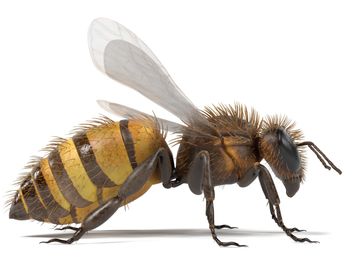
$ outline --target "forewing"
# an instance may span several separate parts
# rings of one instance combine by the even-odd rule
[[[103,72],[113,79],[134,89],[175,115],[186,123],[194,123],[199,121],[203,123],[208,124],[206,120],[193,104],[176,85],[165,69],[157,58],[147,46],[134,34],[126,28],[118,23],[109,19],[103,18],[98,18],[92,22],[89,31],[89,48],[94,64]]]

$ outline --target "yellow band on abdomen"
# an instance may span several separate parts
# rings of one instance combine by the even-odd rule
[[[91,202],[95,202],[97,199],[97,188],[89,178],[83,166],[75,145],[72,139],[70,139],[65,142],[59,145],[58,149],[61,159],[61,160],[70,180],[75,188],[81,196],[84,199]]]
[[[54,177],[50,168],[49,163],[47,158],[43,159],[42,159],[40,163],[41,171],[44,177],[46,183],[55,201],[63,208],[68,211],[70,211],[70,204],[65,198],[59,188]]]
[[[120,133],[120,129],[118,123],[114,123],[110,125],[101,126],[88,130],[86,134],[89,141],[94,152],[97,163],[104,173],[117,185],[121,185],[132,171],[132,168]]]

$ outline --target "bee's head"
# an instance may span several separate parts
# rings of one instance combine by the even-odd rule
[[[297,145],[303,136],[300,130],[294,129],[294,123],[291,122],[285,117],[274,116],[276,117],[269,117],[263,121],[259,142],[259,147],[260,155],[266,160],[277,177],[281,179],[286,189],[286,193],[290,197],[294,196],[299,189],[301,183],[304,177],[304,171],[305,159],[303,151]]]

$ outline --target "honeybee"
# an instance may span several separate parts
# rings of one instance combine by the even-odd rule
[[[214,212],[215,186],[237,183],[241,187],[246,187],[258,178],[265,196],[268,201],[272,218],[285,233],[295,241],[306,242],[316,242],[306,238],[299,238],[292,233],[300,230],[296,228],[288,228],[284,225],[280,209],[280,201],[270,171],[260,162],[265,160],[277,178],[281,180],[286,189],[286,193],[290,198],[296,194],[304,177],[305,161],[305,146],[314,152],[325,168],[341,172],[312,141],[303,141],[303,134],[285,117],[273,116],[261,118],[257,112],[237,103],[233,105],[219,105],[199,110],[178,87],[152,51],[133,33],[115,21],[103,18],[93,20],[89,30],[89,45],[91,57],[96,67],[111,78],[134,89],[176,116],[181,120],[181,124],[158,118],[117,103],[102,100],[98,101],[99,105],[107,111],[118,115],[125,119],[117,122],[106,117],[102,117],[84,125],[75,131],[71,138],[54,140],[46,149],[48,154],[30,162],[28,171],[19,180],[19,187],[11,199],[10,218],[22,220],[33,219],[65,226],[60,229],[71,229],[75,231],[70,239],[50,239],[44,243],[56,242],[69,244],[80,239],[85,233],[98,227],[111,217],[119,208],[143,195],[152,185],[160,183],[166,188],[173,188],[186,183],[193,194],[199,195],[204,194],[206,202],[206,214],[213,239],[221,246],[244,246],[234,242],[223,242],[217,238],[216,229],[234,228],[228,225],[215,225]],[[165,139],[167,131],[179,134],[177,142],[179,147],[175,165],[173,156]],[[81,224],[76,228],[73,223]]]

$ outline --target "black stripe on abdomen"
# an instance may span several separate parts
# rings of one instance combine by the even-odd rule
[[[57,223],[58,218],[63,217],[69,214],[69,211],[68,211],[60,206],[56,201],[51,193],[43,175],[40,168],[34,172],[33,175],[33,182],[47,210],[49,221],[53,223]]]
[[[121,120],[119,123],[121,135],[125,146],[130,163],[133,169],[135,169],[136,168],[138,164],[137,164],[135,151],[133,139],[130,131],[128,127],[128,120]]]
[[[34,219],[40,221],[44,221],[44,219],[48,217],[47,211],[42,204],[36,193],[35,187],[32,179],[30,175],[22,182],[20,189],[21,188],[23,196],[24,199],[28,208],[29,216]]]
[[[90,143],[85,133],[80,133],[82,134],[75,135],[72,139],[75,145],[82,164],[85,169],[88,176],[93,183],[98,187],[112,187],[117,185],[110,180],[106,174],[102,170],[98,164],[94,153]]]
[[[49,166],[50,166],[52,173],[61,192],[68,202],[74,206],[79,207],[84,207],[88,206],[91,202],[83,198],[79,193],[74,186],[65,169],[59,153],[57,149],[51,152],[48,157]]]

